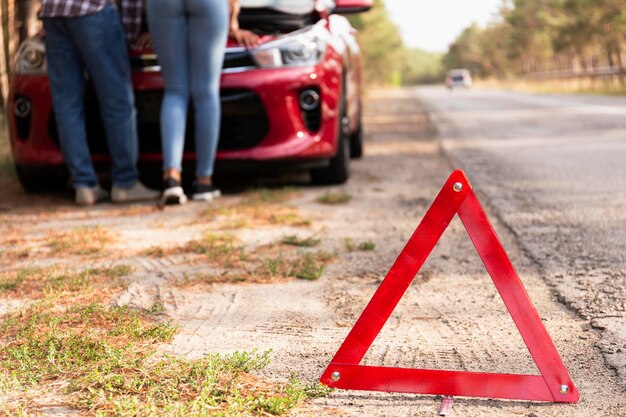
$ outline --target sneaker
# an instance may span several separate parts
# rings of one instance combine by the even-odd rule
[[[93,205],[98,202],[104,201],[109,199],[109,194],[103,189],[98,185],[94,187],[80,187],[75,190],[75,200],[76,204],[83,206],[88,206]]]
[[[182,205],[187,202],[187,198],[182,187],[180,182],[170,177],[164,181],[160,204],[164,206],[165,205]]]
[[[194,188],[193,200],[198,201],[210,201],[217,197],[221,196],[221,191],[213,185],[202,184],[195,182],[193,186]]]
[[[158,198],[160,194],[158,191],[147,188],[141,182],[137,181],[129,188],[125,188],[113,185],[111,193],[111,200],[118,203],[139,201],[144,200],[150,200]]]

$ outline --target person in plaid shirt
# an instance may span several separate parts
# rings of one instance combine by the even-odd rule
[[[115,202],[125,202],[157,198],[160,193],[148,189],[138,181],[137,163],[138,155],[138,141],[136,127],[136,116],[128,53],[128,46],[135,42],[141,23],[142,0],[121,0],[119,10],[114,0],[42,0],[40,15],[44,24],[48,75],[62,152],[74,181],[76,203],[80,205],[90,205],[109,198],[109,194],[100,187],[92,162],[86,136],[84,99],[87,72],[95,88],[101,110],[101,115],[112,160],[112,180],[111,199]]]

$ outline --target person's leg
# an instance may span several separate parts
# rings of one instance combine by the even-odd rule
[[[73,179],[75,189],[87,187],[91,188],[96,187],[98,180],[92,164],[86,137],[84,100],[85,80],[83,61],[73,41],[73,35],[69,30],[67,26],[68,19],[58,18],[44,18],[43,22],[46,33],[45,39],[48,74],[61,149],[66,163]]]
[[[187,43],[187,18],[182,1],[160,0],[148,0],[147,9],[148,22],[152,38],[161,68],[165,86],[165,93],[161,110],[161,130],[163,154],[163,166],[166,176],[179,176],[175,180],[180,181],[180,176],[184,146],[189,96],[189,75]]]
[[[195,112],[196,177],[199,183],[210,184],[219,136],[221,114],[220,101],[220,81],[228,30],[228,13],[227,2],[223,0],[186,0],[189,17],[189,42],[191,89]]]
[[[136,125],[136,115],[127,46],[117,10],[113,7],[107,6],[102,11],[95,14],[72,19],[68,23],[75,43],[80,51],[97,93],[101,114],[112,159],[112,178],[114,186],[128,188],[134,185],[139,177],[136,167],[138,156],[138,143]]]

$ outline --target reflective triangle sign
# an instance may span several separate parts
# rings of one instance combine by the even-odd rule
[[[330,387],[344,389],[425,394],[559,402],[577,402],[579,394],[552,341],[464,173],[458,170],[453,172],[398,257],[380,286],[321,377],[321,382]],[[384,367],[358,365],[453,218],[455,214],[459,216],[522,337],[541,375],[508,374]]]

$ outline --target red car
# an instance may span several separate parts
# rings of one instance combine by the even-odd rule
[[[338,184],[348,180],[350,157],[357,158],[362,155],[360,50],[355,37],[356,31],[342,14],[366,11],[374,5],[372,0],[297,0],[242,0],[241,27],[251,29],[262,36],[262,44],[250,51],[229,42],[225,55],[221,85],[222,118],[216,165],[217,174],[234,169],[239,172],[269,168],[274,169],[296,168],[309,170],[314,184]],[[65,186],[68,178],[60,148],[47,77],[43,34],[25,41],[19,49],[9,99],[9,124],[13,158],[18,176],[25,189],[32,191],[45,191]],[[163,92],[163,85],[157,58],[151,50],[131,54],[137,113],[141,172],[160,172],[162,159],[159,120],[159,113]],[[94,91],[85,94],[88,138],[92,157],[98,170],[107,168],[110,160]],[[194,141],[189,136],[186,141],[185,164],[194,163]],[[188,136],[192,135],[193,129],[187,128]],[[191,116],[187,124],[195,123]]]

